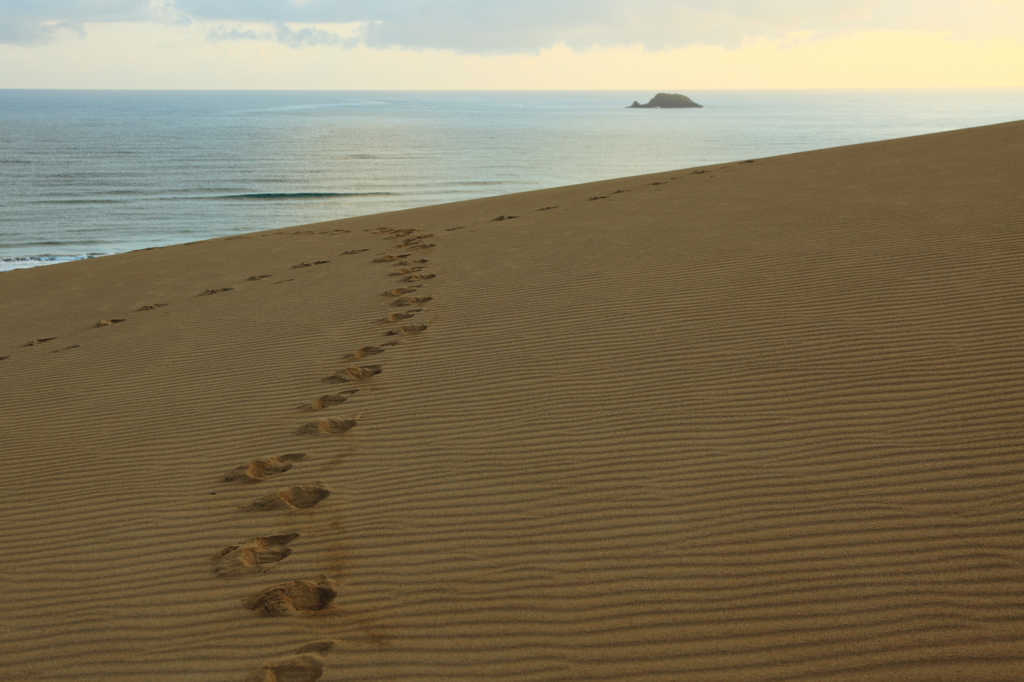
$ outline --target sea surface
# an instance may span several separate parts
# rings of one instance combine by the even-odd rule
[[[0,271],[222,236],[460,200],[1024,119],[1024,89],[1006,90],[878,91],[681,91],[705,107],[701,109],[655,110],[625,108],[634,100],[647,101],[654,91],[501,92],[89,91],[0,90]]]

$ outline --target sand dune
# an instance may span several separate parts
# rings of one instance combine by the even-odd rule
[[[560,188],[253,234],[0,274],[0,430],[3,438],[0,667],[5,680],[865,680],[1016,680],[1024,666],[1024,210],[1024,123],[1009,124]]]

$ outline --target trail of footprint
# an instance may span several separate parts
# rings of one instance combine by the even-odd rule
[[[327,419],[320,419],[304,423],[297,428],[295,432],[296,435],[342,435],[356,426],[357,422],[351,419],[345,419],[329,418]]]
[[[320,411],[346,402],[348,398],[345,396],[357,393],[358,388],[333,394],[327,394],[321,396],[311,403],[301,406],[299,409],[304,412],[311,412]]]
[[[286,657],[266,665],[253,672],[246,678],[245,682],[315,682],[321,678],[323,673],[323,658],[332,650],[334,642],[329,641],[311,643],[298,648],[293,656]]]
[[[143,306],[136,311],[139,312],[146,311],[169,305],[169,303],[158,303],[154,304],[148,304]]]
[[[298,580],[269,587],[244,599],[242,604],[248,609],[267,616],[294,615],[321,611],[327,608],[337,595],[336,586],[325,576],[320,576],[316,581]]]
[[[213,295],[219,293],[234,290],[230,286],[225,288],[207,289],[198,296],[202,296]]]
[[[288,557],[293,552],[287,545],[300,537],[297,533],[255,537],[225,548],[210,558],[215,565],[214,572],[220,577],[234,577],[256,573],[262,573],[276,567],[278,563]]]
[[[408,335],[413,335],[418,334],[424,331],[428,328],[427,325],[417,324],[408,324],[400,327],[396,330],[390,330],[384,333],[385,336],[392,336],[401,334]]]
[[[111,319],[106,319],[98,321],[98,322],[92,326],[96,328],[118,324],[125,321],[125,318],[115,318]]]
[[[423,304],[434,299],[429,295],[427,296],[414,297],[408,296],[404,296],[397,299],[391,303],[391,306],[396,307],[400,307],[418,304]]]
[[[332,375],[323,379],[322,382],[335,383],[342,383],[350,381],[360,381],[368,379],[383,372],[383,365],[354,366],[347,367]]]
[[[423,309],[415,309],[407,312],[401,312],[393,313],[384,318],[378,319],[377,322],[385,324],[397,322],[409,319],[415,316],[416,313],[421,311]]]
[[[262,481],[275,475],[288,471],[292,466],[292,462],[298,461],[305,457],[305,453],[295,453],[270,458],[266,460],[253,460],[247,465],[239,467],[222,477],[222,482],[239,481],[253,483]]]
[[[248,504],[239,507],[239,511],[248,512],[255,512],[272,511],[286,509],[308,509],[314,507],[330,495],[331,491],[319,482],[314,484],[294,486],[277,491],[257,498]]]

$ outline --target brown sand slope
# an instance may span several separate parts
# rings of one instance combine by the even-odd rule
[[[1024,664],[1024,244],[1024,122],[501,197],[158,249],[0,275],[1,557],[0,667],[6,680],[273,680],[593,680],[1012,680]]]

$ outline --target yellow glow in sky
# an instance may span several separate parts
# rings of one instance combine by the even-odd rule
[[[0,43],[0,88],[217,89],[378,89],[617,90],[1024,87],[1024,37],[956,36],[938,30],[868,30],[841,36],[818,37],[810,33],[792,33],[781,39],[754,39],[733,48],[701,44],[657,52],[638,46],[575,51],[561,44],[534,54],[475,55],[445,50],[374,49],[363,47],[320,46],[295,48],[270,39],[212,41],[208,36],[215,26],[198,22],[185,26],[139,22],[86,24],[84,36],[68,36],[45,45],[25,46]],[[232,28],[264,36],[274,27],[267,24],[232,24]],[[353,31],[352,25],[319,24],[316,28],[345,35]],[[305,27],[291,23],[292,31]]]

